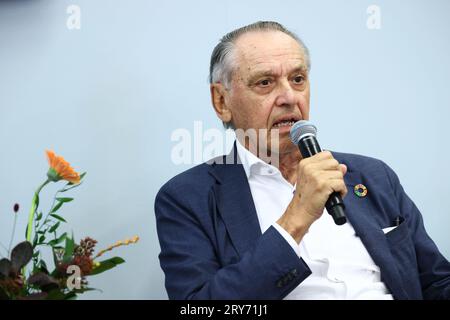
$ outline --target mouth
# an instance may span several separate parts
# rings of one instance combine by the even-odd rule
[[[294,116],[290,116],[288,117],[284,117],[277,120],[276,120],[272,126],[272,128],[277,129],[291,128],[294,124],[296,122],[302,119],[299,118],[301,117]]]

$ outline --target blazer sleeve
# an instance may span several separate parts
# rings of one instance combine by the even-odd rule
[[[200,208],[193,209],[194,205],[190,205],[195,199],[180,192],[179,188],[166,184],[159,192],[155,201],[155,210],[158,235],[161,247],[160,263],[165,275],[165,285],[170,299],[282,299],[312,272],[303,260],[299,258],[292,248],[273,226],[260,236],[255,245],[244,254],[234,263],[226,265],[221,265],[214,243],[214,231],[200,222],[198,218]]]
[[[427,233],[424,226],[422,215],[416,206],[406,193],[401,185],[398,177],[393,170],[384,164],[386,170],[396,197],[400,207],[400,211],[407,221],[409,221],[408,226],[414,243],[422,292],[424,299],[450,299],[450,263],[440,252],[436,245]]]

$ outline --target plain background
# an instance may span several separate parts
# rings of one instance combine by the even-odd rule
[[[172,132],[182,127],[193,133],[194,121],[202,121],[204,129],[223,127],[211,108],[207,79],[210,55],[220,37],[235,28],[260,20],[277,20],[300,35],[310,49],[312,60],[311,83],[311,118],[319,129],[319,139],[324,148],[367,155],[383,159],[397,172],[405,189],[423,213],[427,230],[446,257],[450,259],[449,164],[450,72],[450,2],[446,0],[418,1],[311,0],[307,1],[236,1],[54,0],[0,0],[0,242],[8,245],[13,222],[12,206],[17,202],[21,205],[15,242],[22,240],[33,191],[45,178],[47,167],[44,150],[50,148],[62,155],[78,170],[88,172],[85,183],[69,195],[76,199],[62,208],[61,213],[69,222],[66,228],[73,231],[77,239],[90,236],[98,240],[99,249],[136,234],[142,238],[138,244],[117,249],[114,254],[124,257],[127,263],[90,280],[91,285],[104,291],[85,294],[82,299],[166,299],[163,274],[158,261],[159,246],[156,232],[153,205],[156,192],[169,178],[193,165],[175,165],[171,160],[171,151],[175,144],[171,139]],[[66,26],[68,5],[79,5],[81,12],[81,30],[69,30]],[[369,5],[378,5],[381,10],[381,30],[372,30],[366,26]],[[51,185],[42,192],[42,207],[48,206],[56,185]]]

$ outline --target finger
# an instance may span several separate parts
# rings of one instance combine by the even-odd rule
[[[343,176],[344,176],[341,170],[324,170],[326,171],[322,171],[319,176],[321,180],[322,179],[327,180],[338,179],[343,180]]]
[[[340,193],[341,197],[343,198],[347,195],[348,191],[344,181],[341,179],[334,179],[329,181],[329,184],[332,189],[331,195],[332,192],[336,192]]]
[[[322,151],[310,157],[302,159],[307,161],[312,162],[320,161],[328,159],[333,159],[331,152],[327,151]]]
[[[326,151],[322,151],[313,156],[314,157],[316,157],[318,159],[332,159],[333,157],[332,153],[330,151],[324,150]]]
[[[347,173],[348,169],[346,165],[344,164],[339,164],[339,168],[343,174],[344,175]]]
[[[315,170],[339,170],[339,162],[333,158],[328,158],[330,159],[321,159],[323,160],[318,159],[309,165]]]

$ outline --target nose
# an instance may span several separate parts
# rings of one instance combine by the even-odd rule
[[[295,98],[294,91],[290,84],[288,80],[284,80],[279,83],[277,90],[277,96],[275,102],[276,106],[282,107],[285,106],[291,106],[295,104]]]

